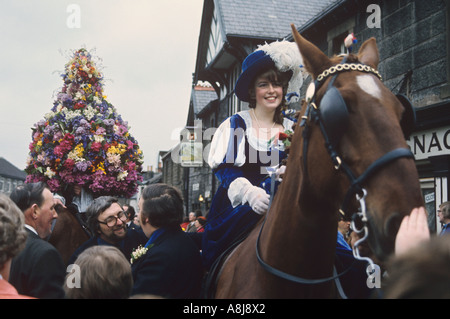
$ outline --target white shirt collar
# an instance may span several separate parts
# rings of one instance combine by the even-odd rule
[[[39,236],[36,230],[31,226],[27,224],[25,224],[25,227],[34,233]]]

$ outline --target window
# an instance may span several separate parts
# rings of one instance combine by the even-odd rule
[[[346,53],[346,49],[344,46],[344,40],[349,34],[354,32],[355,22],[355,17],[351,18],[329,31],[327,35],[328,46],[328,50],[327,55],[331,57],[335,54]]]
[[[344,41],[350,32],[345,32],[335,37],[332,41],[332,55],[338,55],[342,53],[347,53],[347,49],[345,48]]]

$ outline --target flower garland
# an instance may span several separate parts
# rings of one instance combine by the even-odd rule
[[[62,90],[58,93],[51,111],[45,115],[43,120],[36,123],[32,129],[32,141],[29,146],[30,151],[25,170],[28,174],[26,182],[45,181],[53,192],[57,192],[63,189],[65,185],[77,185],[88,187],[95,195],[106,195],[131,197],[137,192],[137,182],[142,180],[141,174],[143,159],[143,155],[137,141],[130,135],[128,125],[117,112],[114,106],[109,103],[103,93],[103,76],[98,70],[89,52],[85,49],[80,49],[75,52],[72,59],[65,65],[65,72],[62,76],[64,83]]]

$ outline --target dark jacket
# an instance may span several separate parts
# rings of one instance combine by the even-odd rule
[[[42,239],[32,231],[26,228],[27,234],[26,246],[12,261],[9,281],[17,290],[20,294],[45,299],[49,299],[64,298],[65,294],[63,288],[66,272],[64,264],[61,256],[54,246]]]
[[[180,228],[176,230],[167,230],[159,236],[145,254],[132,263],[132,269],[134,284],[132,295],[141,294],[150,294],[168,298],[184,299],[189,298],[199,298],[203,273],[200,254],[198,248],[195,244]]]

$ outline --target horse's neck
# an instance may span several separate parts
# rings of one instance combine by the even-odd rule
[[[322,278],[331,275],[337,238],[337,217],[327,194],[316,194],[311,191],[311,183],[302,175],[302,166],[294,162],[289,162],[287,170],[267,217],[261,237],[261,246],[262,255],[267,259],[268,263],[289,273],[308,278]],[[292,158],[301,159],[301,154],[289,153]],[[293,152],[299,152],[298,148]]]

